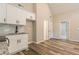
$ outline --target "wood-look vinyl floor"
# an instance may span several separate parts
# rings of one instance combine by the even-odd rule
[[[44,41],[46,42],[42,42],[38,44],[34,43],[30,44],[29,47],[30,49],[27,51],[25,51],[25,50],[18,53],[16,54],[19,55],[24,55],[22,54],[27,55],[79,55],[79,43],[77,42],[66,40],[55,39],[51,39],[49,40]]]
[[[24,50],[15,54],[16,55],[40,55],[38,53],[33,50],[29,48],[29,50]]]

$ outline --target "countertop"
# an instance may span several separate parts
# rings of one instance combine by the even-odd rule
[[[11,33],[6,35],[16,35],[25,34],[29,34],[27,33]]]
[[[4,36],[16,35],[28,34],[27,35],[30,33],[10,33],[6,34],[0,35],[1,37]]]

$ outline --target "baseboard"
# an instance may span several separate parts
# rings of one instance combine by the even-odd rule
[[[57,39],[61,39],[58,37],[53,37],[53,38]]]
[[[69,40],[71,41],[78,42],[79,44],[79,40]]]
[[[64,39],[53,37],[55,38],[51,38],[54,39],[62,40]],[[79,42],[78,40],[73,40],[67,39],[70,41]]]
[[[41,43],[42,42],[46,41],[47,40],[42,40],[38,42],[34,42],[37,44]]]
[[[35,43],[32,41],[30,42],[28,42],[28,44]]]
[[[25,48],[18,50],[14,52],[7,54],[10,55],[14,55],[19,52],[23,50],[29,50],[28,47],[25,47]]]
[[[51,39],[59,39],[61,38],[54,37]]]
[[[55,37],[52,38],[59,39],[64,39],[66,38]]]

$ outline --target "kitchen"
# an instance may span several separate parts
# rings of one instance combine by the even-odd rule
[[[4,59],[8,58],[7,59],[39,59],[41,58],[42,59],[46,58],[45,59],[63,59],[73,58],[71,59],[79,58],[79,57],[75,57],[72,55],[79,55],[79,2],[75,0],[69,1],[61,0],[54,0],[56,1],[50,0],[1,0],[0,3],[0,58]]]
[[[29,36],[25,29],[25,27],[27,24],[27,20],[30,20],[35,21],[35,13],[24,10],[22,5],[21,4],[17,4],[17,7],[15,3],[15,5],[11,4],[6,3],[8,4],[5,3],[3,4],[4,3],[0,4],[0,55],[6,54],[10,54],[8,55],[13,54],[14,54],[22,50],[26,50],[24,49],[28,50],[28,40]]]

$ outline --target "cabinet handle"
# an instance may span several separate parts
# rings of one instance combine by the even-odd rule
[[[18,19],[16,22],[17,23],[19,23]]]
[[[18,42],[16,43],[21,43],[21,39],[20,39],[16,41]]]
[[[4,17],[4,22],[6,22],[6,19]]]
[[[8,38],[6,38],[8,41],[8,47],[10,43],[10,42]]]

